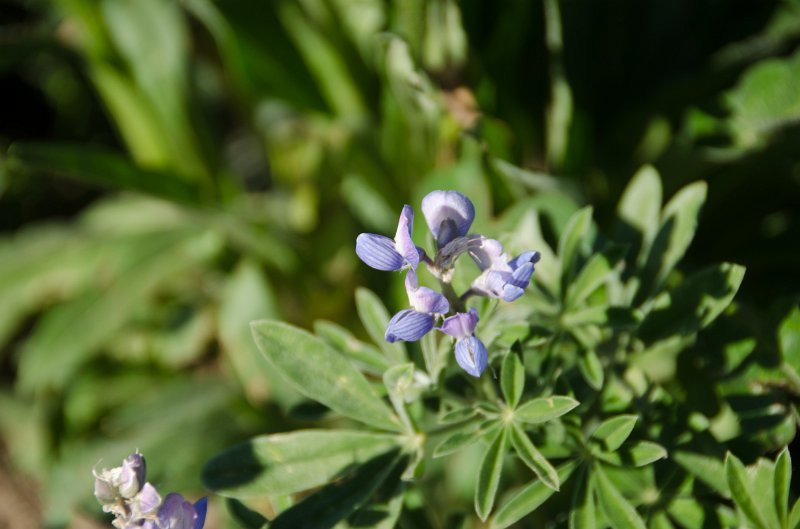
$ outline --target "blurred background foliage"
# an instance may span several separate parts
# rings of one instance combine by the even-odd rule
[[[136,447],[147,454],[157,481],[170,490],[201,490],[198,474],[204,461],[223,447],[257,433],[290,429],[321,413],[275,375],[264,380],[247,323],[258,318],[281,318],[307,328],[319,320],[331,320],[365,336],[353,310],[355,286],[366,285],[393,307],[404,303],[401,283],[361,267],[353,251],[355,236],[362,231],[392,233],[402,203],[416,203],[430,189],[457,188],[473,198],[479,223],[521,207],[540,211],[544,238],[553,248],[569,217],[583,205],[592,204],[600,232],[613,233],[615,208],[629,179],[646,163],[662,175],[664,202],[687,183],[703,179],[709,184],[698,231],[680,269],[687,274],[720,260],[744,265],[748,270],[737,297],[737,320],[755,340],[753,362],[765,366],[778,365],[777,325],[800,298],[800,8],[797,1],[677,0],[671,2],[383,0],[6,0],[0,3],[0,428],[6,471],[33,478],[46,527],[64,527],[79,512],[95,513],[89,470],[101,457],[111,465]],[[697,380],[696,351],[680,357],[670,377],[702,406]],[[219,511],[212,523],[234,527]]]

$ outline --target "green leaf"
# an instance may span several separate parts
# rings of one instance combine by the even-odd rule
[[[121,241],[119,251],[123,262],[110,281],[50,310],[40,319],[22,348],[18,384],[23,391],[30,391],[64,387],[82,364],[93,355],[125,325],[139,307],[164,283],[195,264],[197,258],[193,253],[192,243],[197,241],[185,229],[130,238]]]
[[[606,451],[612,452],[618,449],[630,435],[638,419],[637,415],[620,415],[604,421],[595,429],[591,436],[591,439],[599,441]]]
[[[604,513],[614,529],[646,529],[645,523],[635,509],[624,497],[604,473],[601,465],[594,465],[594,475],[598,499]]]
[[[274,318],[279,316],[276,302],[272,291],[264,275],[256,264],[248,259],[243,259],[235,269],[225,285],[221,297],[218,313],[219,339],[222,350],[228,359],[248,398],[255,402],[265,401],[269,396],[275,382],[285,386],[284,382],[271,371],[263,367],[264,363],[252,338],[249,322],[263,317]],[[269,380],[269,385],[264,385],[263,376]]]
[[[543,503],[556,492],[537,479],[529,483],[516,493],[498,509],[491,523],[491,529],[504,529],[514,524],[543,504]],[[576,467],[576,461],[570,461],[560,466],[557,470],[560,483],[564,483]]]
[[[401,342],[389,343],[384,338],[386,328],[390,318],[389,313],[377,295],[365,288],[358,287],[355,295],[357,312],[365,329],[375,344],[379,346],[393,364],[401,364],[407,362],[405,346]]]
[[[233,498],[227,498],[225,504],[228,512],[239,525],[247,529],[262,529],[267,526],[268,520],[261,514],[249,508],[241,502]]]
[[[788,521],[788,529],[800,529],[800,498],[798,498],[791,510]]]
[[[385,356],[374,347],[359,340],[345,328],[335,323],[324,320],[316,320],[313,325],[315,333],[343,354],[355,361],[358,366],[375,375],[381,375],[391,365]]]
[[[621,198],[617,208],[617,214],[622,225],[618,231],[620,240],[633,242],[639,261],[646,255],[659,227],[659,212],[661,208],[662,194],[661,180],[657,170],[649,165],[645,165],[637,172],[628,184]]]
[[[9,164],[15,169],[20,168],[32,171],[57,174],[93,184],[116,189],[135,191],[183,204],[196,204],[200,202],[200,195],[196,187],[168,172],[139,168],[125,158],[110,151],[78,144],[16,143],[9,148]]]
[[[365,462],[379,454],[385,453],[397,444],[397,439],[393,435],[343,430],[302,430],[289,433],[260,436],[226,450],[209,461],[203,471],[203,483],[222,496],[242,499],[261,496],[290,494],[320,486],[334,479],[354,465]]]
[[[549,421],[567,413],[579,405],[579,402],[570,397],[562,396],[552,396],[532,399],[521,405],[514,413],[515,418],[520,421],[531,424],[537,424]]]
[[[705,483],[724,497],[730,497],[731,494],[725,474],[724,464],[716,458],[707,455],[683,451],[679,451],[672,454],[672,459],[676,461],[683,469],[696,478]]]
[[[575,308],[579,306],[595,291],[602,286],[613,272],[612,264],[609,259],[609,256],[602,254],[596,254],[590,257],[572,282],[568,284],[566,292],[565,305],[568,308]]]
[[[560,484],[556,470],[536,448],[530,440],[527,435],[518,424],[512,422],[510,433],[512,445],[520,458],[537,476],[545,485],[556,491],[560,489]]]
[[[368,502],[387,480],[400,481],[396,471],[400,468],[398,451],[392,451],[383,455],[378,456],[359,466],[348,478],[328,485],[283,512],[269,524],[270,529],[331,529]]]
[[[478,429],[473,425],[467,425],[464,430],[458,431],[450,435],[437,445],[433,452],[433,458],[437,458],[452,454],[475,443],[479,440],[489,431],[493,428],[499,427],[496,421],[486,421],[490,424],[485,424]]]
[[[796,375],[800,377],[800,308],[795,307],[787,317],[783,319],[778,330],[778,339],[783,360],[789,367],[793,369]]]
[[[728,263],[722,263],[693,274],[672,291],[663,294],[655,301],[655,307],[642,322],[639,333],[644,340],[650,342],[676,335],[688,336],[709,325],[730,305],[744,277],[745,271],[744,267]]]
[[[604,371],[602,363],[597,354],[593,349],[582,349],[578,361],[578,367],[582,376],[589,386],[596,390],[600,390],[603,386],[604,380]]]
[[[732,497],[745,516],[755,525],[757,529],[769,529],[763,515],[754,499],[756,498],[755,493],[750,485],[750,479],[744,466],[738,458],[728,451],[725,461],[725,472]]]
[[[506,451],[507,433],[505,428],[500,428],[483,456],[477,477],[474,500],[475,510],[481,520],[486,521],[493,507],[502,470],[503,461]]]
[[[573,493],[572,504],[572,508],[569,514],[569,529],[596,529],[598,525],[597,520],[596,507],[594,497],[594,488],[588,471],[583,471]]]
[[[666,449],[660,445],[647,441],[641,441],[614,452],[603,452],[596,454],[597,458],[616,466],[631,466],[638,467],[645,466],[668,456]]]
[[[774,484],[774,495],[776,512],[781,526],[785,528],[788,524],[788,507],[792,474],[791,457],[788,447],[785,447],[779,455],[775,463]]]
[[[525,378],[525,371],[520,356],[512,349],[506,355],[504,359],[501,371],[501,386],[505,400],[509,407],[513,409],[517,406],[524,390]]]
[[[361,507],[347,519],[346,523],[337,524],[336,529],[393,529],[396,525],[403,508],[405,484],[402,480],[398,481],[390,475],[376,492],[367,504]],[[398,465],[397,473],[402,467]]]
[[[684,255],[694,237],[700,213],[701,208],[706,199],[707,187],[706,182],[695,182],[679,190],[666,205],[662,213],[660,226],[651,248],[645,267],[645,280],[637,296],[638,303],[644,300],[648,294],[659,290],[667,276]]]
[[[587,246],[587,242],[590,229],[592,225],[592,216],[593,210],[591,206],[587,206],[575,213],[570,219],[560,237],[558,247],[558,254],[561,261],[562,292],[566,292],[568,286],[572,281],[572,274],[575,266],[582,246]]]
[[[383,375],[383,381],[395,410],[405,426],[408,432],[413,432],[414,428],[406,412],[405,403],[411,400],[409,397],[415,397],[409,394],[413,390],[412,386],[414,381],[415,368],[413,363],[396,365],[388,369]]]
[[[364,376],[348,361],[325,342],[305,331],[281,322],[264,320],[251,323],[254,338],[259,349],[272,367],[283,375],[301,393],[343,415],[381,429],[403,431],[398,419],[373,391]]]
[[[789,504],[792,481],[792,456],[789,452],[789,448],[785,447],[778,456],[778,458],[775,462],[775,512],[778,513],[778,519],[782,527],[786,527],[789,523],[788,516]]]

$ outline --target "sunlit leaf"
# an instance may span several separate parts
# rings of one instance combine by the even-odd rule
[[[725,472],[732,497],[738,506],[749,520],[758,529],[768,529],[768,525],[760,508],[756,500],[755,492],[750,484],[750,480],[747,471],[741,461],[730,452],[726,455],[725,464]]]
[[[343,354],[349,357],[364,369],[374,374],[379,375],[389,368],[390,364],[386,357],[376,348],[357,339],[350,331],[335,323],[324,320],[318,320],[313,323],[315,333]]]
[[[491,529],[503,529],[512,525],[536,509],[556,492],[539,480],[534,480],[516,493],[498,509],[491,523]],[[574,470],[576,465],[575,461],[570,461],[560,466],[557,470],[560,483],[564,483]]]
[[[585,207],[574,214],[568,222],[559,240],[558,249],[558,253],[561,263],[562,289],[566,292],[567,287],[571,281],[574,268],[575,268],[581,249],[588,246],[588,237],[592,224],[592,217],[593,211],[592,207]]]
[[[593,474],[595,479],[596,489],[599,501],[606,516],[614,529],[646,529],[645,524],[641,517],[636,510],[620,492],[607,476],[600,465],[595,465]]]
[[[570,397],[562,396],[552,396],[533,399],[522,404],[514,413],[515,418],[520,421],[531,424],[536,424],[546,422],[563,415],[567,413],[579,405],[579,402]]]
[[[617,207],[617,212],[621,225],[618,231],[621,239],[633,243],[640,258],[646,256],[652,242],[656,235],[659,225],[659,212],[661,208],[662,194],[661,179],[656,169],[648,165],[642,167],[628,183]]]
[[[491,512],[494,504],[502,469],[502,465],[506,450],[507,434],[506,429],[500,428],[484,454],[481,462],[476,484],[474,502],[476,512],[481,520],[486,520]]]
[[[598,458],[608,463],[618,466],[631,466],[638,467],[645,466],[668,456],[666,449],[655,443],[647,441],[641,441],[614,452],[603,452],[596,454]]]
[[[607,451],[612,452],[618,449],[630,435],[639,417],[635,415],[619,415],[603,421],[592,433],[591,438],[600,442]]]
[[[524,367],[519,355],[513,349],[506,354],[501,371],[501,386],[505,400],[509,407],[514,408],[517,406],[524,390],[525,376]]]
[[[530,440],[527,435],[518,424],[512,423],[510,431],[510,436],[513,447],[520,459],[531,469],[544,484],[556,491],[558,491],[560,487],[557,471],[537,449]]]
[[[348,417],[382,429],[391,430],[402,430],[400,422],[381,399],[376,395],[362,374],[348,361],[325,342],[305,331],[281,322],[263,320],[251,323],[253,336],[260,350],[271,366],[278,371],[301,393]]]
[[[398,364],[407,362],[405,346],[401,342],[389,343],[384,338],[386,328],[391,316],[378,296],[366,288],[361,287],[356,289],[356,307],[362,323],[375,344],[381,348],[392,363]]]

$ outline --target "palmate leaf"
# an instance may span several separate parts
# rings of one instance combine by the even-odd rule
[[[261,436],[231,448],[209,461],[203,472],[203,482],[219,495],[241,499],[266,495],[277,495],[290,494],[316,487],[329,482],[356,464],[362,463],[393,448],[396,444],[395,435],[343,430],[302,430],[289,433]]]
[[[365,378],[348,360],[322,340],[303,330],[282,322],[264,320],[251,323],[253,336],[259,349],[270,365],[301,393],[343,415],[381,429],[396,431],[403,431],[400,421],[374,392]]]

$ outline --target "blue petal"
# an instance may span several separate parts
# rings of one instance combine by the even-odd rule
[[[413,210],[410,206],[406,205],[402,209],[395,237],[395,249],[411,267],[412,269],[416,269],[420,260],[420,254],[411,237],[413,225]]]
[[[456,360],[459,366],[472,376],[479,378],[487,366],[488,362],[488,353],[483,343],[477,337],[471,336],[464,339],[458,340],[455,347],[455,352]]]
[[[468,253],[482,271],[490,268],[499,270],[506,269],[511,270],[506,262],[507,257],[503,250],[502,244],[496,240],[480,236],[470,241]]]
[[[194,507],[197,514],[197,518],[195,520],[194,529],[202,529],[205,521],[207,509],[207,497],[204,497],[194,503]]]
[[[439,248],[444,247],[449,242],[457,237],[466,235],[474,219],[474,206],[466,196],[456,191],[446,191],[438,190],[430,193],[422,199],[422,211],[430,230],[433,234]]]
[[[416,274],[412,268],[406,273],[405,285],[410,304],[417,311],[430,314],[446,314],[449,310],[449,303],[446,297],[439,293],[427,287],[419,287]]]
[[[459,340],[464,339],[472,335],[479,319],[476,309],[470,308],[469,313],[458,313],[450,317],[446,318],[439,329],[442,332]]]
[[[177,493],[170,493],[166,497],[158,513],[159,526],[163,529],[195,529],[198,514],[194,506],[183,498],[183,496]]]
[[[541,256],[539,252],[535,251],[528,251],[521,254],[513,259],[508,263],[510,267],[514,270],[527,263],[535,264],[540,260]]]
[[[521,288],[527,288],[534,270],[534,266],[532,262],[527,262],[518,268],[512,273],[508,283]]]
[[[502,293],[498,296],[502,299],[507,302],[512,302],[521,297],[524,292],[524,288],[521,288],[510,283],[507,283],[503,288]]]
[[[417,341],[428,332],[432,329],[434,317],[430,314],[423,313],[410,309],[406,309],[395,314],[389,322],[385,334],[385,340],[391,343],[398,341]]]
[[[394,241],[385,236],[368,233],[362,233],[357,237],[356,246],[356,253],[362,261],[372,268],[384,271],[393,271],[400,270],[404,263],[403,257],[396,251]]]

